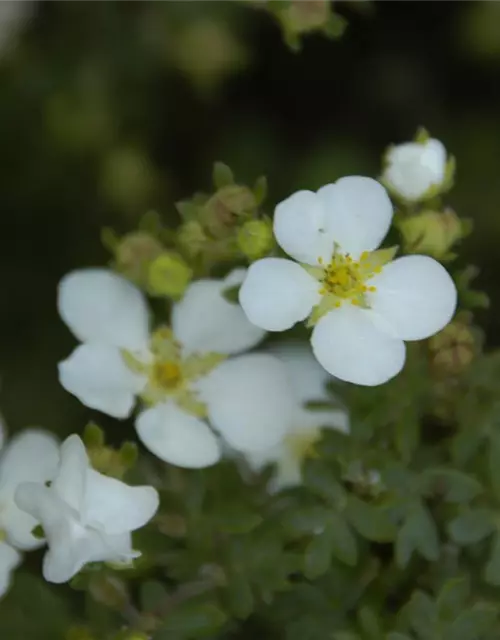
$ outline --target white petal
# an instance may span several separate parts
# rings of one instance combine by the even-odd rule
[[[217,463],[221,456],[218,440],[205,422],[187,413],[172,403],[165,403],[146,410],[139,415],[136,421],[136,428],[139,438],[147,449],[162,460],[178,466],[189,468],[204,468]]]
[[[454,315],[457,301],[457,291],[452,279],[444,267],[432,258],[426,256],[414,255],[399,258],[385,266],[382,272],[370,280],[370,285],[377,286],[377,291],[369,295],[369,303],[374,312],[380,315],[392,328],[394,335],[404,340],[420,340],[428,337],[445,327]]]
[[[246,269],[234,270],[225,280],[206,279],[198,280],[189,286],[182,300],[173,306],[172,315],[172,328],[176,337],[182,344],[188,353],[209,351],[226,354],[234,354],[251,348],[261,341],[266,332],[250,322],[239,305],[230,303],[223,297],[222,293],[225,289],[241,284],[245,277]]]
[[[74,434],[66,439],[61,446],[60,454],[61,460],[58,473],[51,486],[52,490],[68,505],[74,509],[77,513],[81,513],[84,506],[84,499],[86,488],[87,476],[90,465],[89,459],[84,445],[80,437]]]
[[[377,325],[378,317],[371,311],[345,304],[340,308],[330,312],[320,319],[313,331],[311,340],[314,353],[321,365],[333,375],[342,380],[360,385],[375,386],[386,382],[399,373],[405,363],[405,346],[403,341],[392,337]]]
[[[250,267],[239,294],[240,303],[249,320],[256,325],[270,331],[283,331],[288,329],[298,322],[304,320],[310,313],[313,307],[320,301],[319,286],[318,282],[296,263],[288,260],[277,258],[266,258],[253,263]]]
[[[76,337],[82,342],[98,342],[132,350],[142,350],[146,348],[149,340],[149,319],[146,301],[140,290],[123,278],[106,269],[85,269],[69,273],[60,282],[58,292],[58,310],[61,317]]]
[[[299,191],[277,205],[274,215],[274,233],[277,241],[284,251],[296,260],[312,265],[317,265],[320,257],[326,262],[330,261],[333,251],[333,237],[325,227],[325,212],[323,203],[317,195],[310,191]]]
[[[87,473],[83,521],[91,525],[95,523],[108,534],[118,534],[133,531],[145,525],[155,514],[159,505],[159,499],[158,492],[151,486],[140,486],[132,487],[118,480],[99,473],[91,468]]]
[[[317,400],[326,400],[330,397],[326,389],[327,382],[333,380],[332,376],[320,365],[314,356],[310,345],[302,342],[285,341],[276,343],[270,346],[268,350],[282,361],[286,367],[287,371],[296,399],[301,403]]]
[[[3,448],[7,434],[5,423],[3,416],[0,413],[0,450]]]
[[[200,389],[203,400],[207,403],[209,418],[212,424],[232,447],[240,451],[251,451],[273,446],[279,442],[291,423],[296,402],[284,366],[278,359],[266,354],[250,354],[237,357],[222,363],[210,374],[200,381]]]
[[[388,164],[384,174],[384,179],[400,194],[408,200],[417,200],[425,194],[431,186],[439,184],[444,180],[446,168],[446,149],[439,140],[431,139],[424,144],[416,143],[407,143],[396,146],[389,151],[387,158]]]
[[[59,444],[57,440],[51,433],[36,429],[26,429],[13,437],[2,452],[0,459],[0,488],[14,487],[21,482],[30,481],[43,483],[53,479],[57,473],[59,462]]]
[[[113,417],[122,419],[129,416],[135,404],[135,395],[139,393],[146,383],[145,377],[133,372],[126,364],[119,348],[109,345],[88,343],[78,346],[67,359],[59,363],[58,367],[60,383],[66,390],[74,395],[87,407],[101,411]]]
[[[287,451],[285,447],[282,455],[277,464],[276,472],[270,483],[269,489],[273,493],[277,492],[281,490],[302,484],[302,461],[296,456]]]
[[[30,550],[40,546],[44,543],[32,535],[32,530],[37,523],[35,519],[17,507],[14,500],[14,493],[19,483],[29,481],[43,483],[53,479],[57,472],[59,461],[59,446],[56,438],[47,432],[39,430],[25,430],[11,440],[3,453],[0,464],[0,501],[2,505],[0,512],[0,529],[5,531],[8,542],[23,550]]]
[[[321,428],[329,428],[344,433],[350,433],[350,424],[348,412],[342,409],[336,409],[326,410],[328,409],[316,410],[300,408],[296,413],[293,423],[297,425],[297,431],[312,431]]]
[[[371,178],[355,176],[340,178],[336,183],[325,186],[318,191],[318,196],[325,206],[325,226],[343,253],[349,253],[356,258],[364,251],[372,251],[378,247],[386,235],[390,227],[393,214],[393,208],[385,188],[379,183]]]
[[[0,598],[6,593],[10,585],[12,573],[21,562],[22,556],[17,550],[5,542],[0,542]]]

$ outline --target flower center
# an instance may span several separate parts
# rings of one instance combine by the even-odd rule
[[[173,361],[160,362],[155,362],[152,368],[151,375],[151,380],[153,384],[167,392],[172,391],[182,384],[182,375],[181,368],[177,362]]]
[[[329,294],[335,296],[334,306],[340,307],[343,301],[349,301],[354,305],[364,306],[364,297],[366,293],[376,291],[376,287],[365,285],[367,279],[380,272],[382,268],[373,264],[370,259],[370,253],[364,251],[356,262],[349,254],[343,254],[335,252],[329,265],[323,267],[323,261],[319,257],[319,262],[323,269],[322,286],[319,292],[323,295]]]

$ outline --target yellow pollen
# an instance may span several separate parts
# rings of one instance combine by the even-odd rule
[[[343,301],[347,301],[356,306],[362,306],[365,304],[364,295],[368,292],[372,292],[376,291],[376,287],[372,286],[368,286],[365,282],[376,273],[381,272],[381,267],[375,267],[370,264],[370,254],[367,252],[363,252],[358,260],[354,260],[349,254],[343,254],[335,252],[333,257],[329,265],[323,266],[323,261],[318,259],[324,270],[320,291],[321,295],[331,294],[336,297],[335,307],[340,307]]]
[[[178,364],[174,362],[169,361],[165,362],[158,362],[154,364],[152,375],[153,380],[156,385],[166,390],[171,390],[177,387],[181,381],[182,377],[181,370]]]

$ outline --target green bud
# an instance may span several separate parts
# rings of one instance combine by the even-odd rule
[[[251,220],[244,223],[240,230],[238,231],[237,240],[238,247],[243,254],[251,261],[256,260],[264,256],[269,254],[274,246],[274,237],[270,220]]]
[[[189,257],[194,258],[200,255],[208,239],[200,222],[193,220],[189,220],[180,227],[177,234],[177,239],[180,249]]]
[[[462,316],[454,320],[441,331],[429,339],[428,345],[431,361],[431,366],[435,374],[439,376],[449,376],[458,375],[468,368],[478,351],[478,346],[475,333],[468,316]]]
[[[406,253],[416,253],[428,255],[440,260],[447,260],[454,256],[449,252],[455,243],[467,235],[470,229],[468,222],[460,219],[452,209],[448,209],[443,212],[425,211],[415,216],[404,218],[398,223],[399,228],[404,240],[404,248]]]
[[[115,250],[115,267],[121,273],[139,286],[145,287],[147,284],[148,271],[151,264],[164,250],[164,248],[160,241],[149,233],[142,231],[138,231],[126,235],[120,240],[118,245]]]
[[[285,30],[297,34],[306,33],[312,31],[321,29],[327,23],[330,13],[330,4],[329,0],[309,0],[305,2],[302,0],[292,0],[286,8],[281,13],[281,20]]]
[[[245,186],[235,184],[226,186],[216,192],[205,204],[200,211],[200,221],[215,238],[224,238],[231,234],[238,221],[238,217],[254,214],[258,206],[255,195],[252,190]]]
[[[84,430],[83,435],[83,441],[86,447],[89,448],[101,447],[105,445],[105,440],[104,431],[96,424],[91,422],[87,424]]]
[[[180,255],[176,253],[165,251],[149,265],[148,280],[148,290],[152,295],[159,296],[166,296],[176,299],[181,297],[189,284],[193,274],[192,270]]]

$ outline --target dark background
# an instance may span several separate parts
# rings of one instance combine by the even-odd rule
[[[318,34],[306,37],[300,54],[287,49],[277,21],[266,12],[238,2],[188,2],[55,2],[26,5],[28,18],[17,34],[13,28],[0,59],[0,289],[2,303],[0,319],[0,405],[12,430],[36,423],[60,432],[79,431],[92,414],[61,389],[57,382],[56,363],[68,354],[74,342],[56,314],[56,283],[70,268],[103,264],[110,258],[100,243],[100,228],[111,225],[122,233],[133,230],[143,212],[155,207],[173,226],[177,220],[173,202],[209,187],[213,160],[228,162],[244,184],[265,173],[270,185],[268,208],[297,188],[316,188],[345,174],[378,175],[382,153],[388,144],[408,140],[422,124],[458,158],[457,184],[449,199],[460,215],[474,219],[476,232],[464,243],[460,260],[481,266],[479,284],[491,295],[492,309],[478,314],[478,322],[486,329],[489,346],[498,346],[500,290],[497,275],[500,263],[500,2],[411,2],[341,3],[337,9],[350,21],[344,37],[334,42]]]

